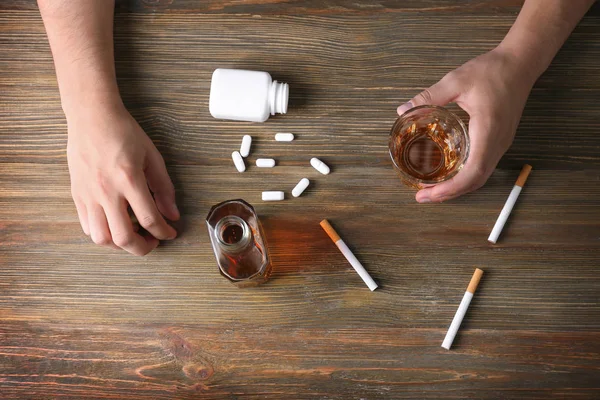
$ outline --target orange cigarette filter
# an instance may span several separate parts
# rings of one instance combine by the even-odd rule
[[[516,185],[523,187],[532,169],[532,166],[528,164],[525,164],[522,169],[518,178],[516,182]]]
[[[335,243],[340,240],[340,237],[335,230],[330,224],[327,219],[325,219],[320,222],[321,226],[334,243]]]
[[[477,288],[483,274],[483,270],[482,270],[478,268],[477,267],[472,277],[468,286],[467,291],[473,294],[474,294]]]

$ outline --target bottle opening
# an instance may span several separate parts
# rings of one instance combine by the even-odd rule
[[[237,243],[242,240],[243,232],[243,227],[236,225],[229,225],[223,229],[222,235],[222,239],[225,243],[229,244],[233,244]]]
[[[286,83],[278,82],[276,80],[272,82],[271,89],[269,95],[269,99],[270,111],[271,115],[275,115],[277,113],[283,114],[287,113],[288,102],[289,96],[289,85]]]
[[[215,229],[215,234],[217,241],[224,249],[228,249],[229,251],[238,250],[246,246],[250,241],[251,235],[251,231],[247,223],[242,218],[235,216],[226,216],[217,223]]]

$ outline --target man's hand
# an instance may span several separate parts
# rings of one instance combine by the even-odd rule
[[[160,240],[173,239],[177,232],[165,222],[163,216],[175,221],[180,217],[175,202],[175,192],[161,156],[149,138],[125,108],[120,97],[115,74],[112,31],[114,0],[38,0],[54,58],[63,109],[68,122],[68,142],[67,151],[72,193],[83,230],[95,243],[120,248],[137,255],[145,255],[157,246]],[[143,236],[137,233],[138,226],[133,224],[129,212],[130,207],[139,223],[152,236]]]
[[[455,102],[470,115],[469,132],[471,144],[469,157],[463,169],[450,180],[421,190],[417,193],[416,198],[418,202],[439,202],[457,197],[481,187],[493,172],[499,160],[512,143],[523,109],[530,91],[537,78],[543,73],[578,22],[595,0],[526,0],[516,21],[500,45],[495,49],[470,61],[448,74],[440,81],[397,109],[400,115],[412,106],[427,104],[440,105]]]
[[[454,101],[469,114],[470,155],[465,165],[457,175],[445,182],[420,190],[415,197],[421,203],[445,201],[477,189],[485,183],[494,170],[500,159],[511,145],[528,96],[534,82],[523,70],[513,55],[497,47],[496,49],[474,59],[448,74],[437,83],[419,94],[408,103],[398,107],[398,113],[402,114],[411,107],[428,104],[443,106]]]
[[[162,157],[150,139],[122,105],[118,105],[96,109],[85,109],[79,113],[67,115],[69,136],[67,149],[72,195],[75,202],[83,231],[97,244],[113,247],[119,247],[135,255],[145,255],[158,245],[159,240],[175,239],[176,232],[165,220],[163,216],[171,220],[179,220],[179,213],[175,203],[175,192]],[[143,236],[137,233],[128,212],[130,206],[140,225],[153,236]]]

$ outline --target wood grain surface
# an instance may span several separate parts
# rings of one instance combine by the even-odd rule
[[[12,0],[0,2],[0,399],[92,398],[115,399],[281,399],[600,398],[600,29],[599,5],[588,13],[531,94],[514,143],[486,185],[477,192],[440,205],[417,205],[413,191],[399,183],[387,154],[387,138],[397,106],[471,58],[495,47],[515,20],[521,1],[204,1],[156,0],[117,2],[115,38],[119,86],[127,106],[163,154],[177,190],[182,219],[177,225],[180,236],[142,259],[96,246],[82,233],[70,195],[66,156],[66,128],[45,31],[34,1]],[[275,267],[272,280],[262,287],[238,290],[219,275],[203,221],[210,207],[221,200],[241,197],[255,205],[264,225]],[[213,120],[208,111],[209,78],[216,67],[263,69],[290,85],[290,112],[261,124]],[[534,167],[497,246],[488,244],[487,237],[524,162]],[[486,271],[451,351],[439,347],[476,266]],[[381,287],[371,293],[318,225],[327,217]],[[245,133],[254,137],[250,162],[259,157],[276,157],[279,166],[269,171],[251,167],[243,174],[236,173],[229,157]],[[302,197],[272,204],[260,202],[261,190],[290,190],[305,175],[314,182]],[[321,176],[307,162],[316,155],[332,167],[331,175]],[[274,142],[274,133],[293,132],[298,139],[291,143]]]

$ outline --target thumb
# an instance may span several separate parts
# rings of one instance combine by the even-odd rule
[[[168,174],[164,161],[162,157],[156,148],[153,148],[148,151],[148,163],[145,172],[148,185],[153,194],[158,209],[167,219],[174,221],[180,219],[180,214],[175,201],[175,191],[174,186]]]
[[[457,99],[460,93],[459,89],[455,83],[453,78],[448,75],[446,75],[442,80],[413,97],[410,101],[399,106],[397,110],[398,114],[401,115],[410,109],[414,107],[425,105],[432,105],[443,106]]]

